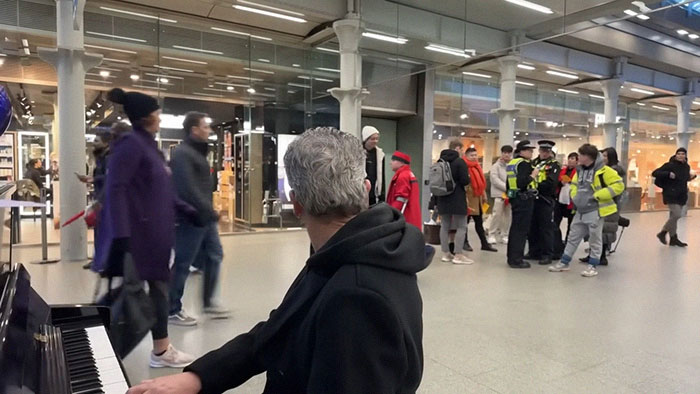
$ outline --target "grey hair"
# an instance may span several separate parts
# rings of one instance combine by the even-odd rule
[[[301,135],[290,144],[284,158],[284,162],[290,185],[295,194],[295,198],[309,215],[316,217],[331,216],[350,217],[368,209],[368,194],[365,184],[366,175],[365,170],[366,154],[359,139],[349,134],[333,128],[320,127],[315,129],[310,129]]]

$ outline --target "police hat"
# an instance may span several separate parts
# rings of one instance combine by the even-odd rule
[[[530,149],[534,149],[537,147],[528,140],[524,140],[520,142],[519,142],[516,147],[516,151],[520,151]]]
[[[540,149],[548,149],[550,150],[556,145],[555,142],[548,140],[539,140],[538,143]]]

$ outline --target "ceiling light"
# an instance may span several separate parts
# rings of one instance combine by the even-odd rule
[[[334,53],[338,54],[339,52],[340,51],[335,49],[322,47],[318,47],[315,49],[322,51],[333,53]]]
[[[260,58],[256,60],[260,61],[258,62],[270,63],[270,60],[269,59],[261,58]]]
[[[471,56],[465,53],[465,50],[445,46],[436,44],[430,44],[424,47],[427,50],[448,54],[465,58],[470,58]]]
[[[298,92],[294,90],[293,90],[288,90],[287,93],[290,94],[294,94]]]
[[[251,87],[252,88],[248,88],[246,91],[250,94],[252,94],[256,93],[256,90],[255,89]]]
[[[226,90],[227,89],[229,91],[234,91],[235,89],[235,87],[233,86],[227,86]]]
[[[624,13],[630,16],[637,16],[638,14],[638,13],[632,10],[628,9],[627,9],[623,11],[625,12]]]
[[[364,37],[375,39],[377,40],[389,42],[402,45],[407,43],[408,41],[407,39],[400,37],[396,37],[378,33],[370,32],[363,32],[362,35]]]
[[[534,86],[534,83],[525,82],[516,80],[515,82],[517,85],[521,85],[530,87]]]
[[[643,14],[639,14],[638,16],[637,14],[637,18],[641,20],[645,20],[645,21],[650,19],[651,18],[647,15]]]
[[[103,80],[87,79],[86,77],[85,82],[103,83],[104,84],[112,84],[112,82],[107,80]]]
[[[256,4],[256,3],[244,0],[238,0],[238,3],[247,4],[262,8],[278,11],[286,13],[293,15],[301,16],[301,17],[305,16],[304,14],[279,8],[261,4]]]
[[[309,89],[311,88],[311,86],[302,84],[294,83],[291,82],[287,84],[290,86],[302,88]]]
[[[322,78],[315,78],[317,77],[312,78],[307,76],[298,76],[298,78],[308,80],[312,79],[321,82],[325,82],[332,83],[335,81],[333,80]]]
[[[105,78],[110,76],[110,72],[105,70],[103,70],[99,72],[99,75],[104,78]]]
[[[700,102],[698,101],[693,101],[693,104],[696,105],[700,105]]]
[[[160,57],[163,59],[184,62],[202,65],[208,65],[208,63],[207,62],[194,60],[186,59],[175,57],[165,56]]]
[[[463,132],[460,133],[461,136],[464,136],[465,134],[464,130]]]
[[[664,107],[656,105],[652,105],[653,108],[661,110],[668,111],[671,109],[667,107]]]
[[[589,97],[600,99],[604,100],[605,98],[604,96],[592,94],[589,94]]]
[[[132,54],[137,54],[137,52],[129,50],[120,49],[109,47],[94,45],[88,44],[84,44],[84,47],[97,49],[101,49],[109,51]]]
[[[688,37],[689,38],[693,40],[694,40],[700,37],[698,34],[692,33],[693,34],[689,34]]]
[[[251,86],[249,85],[232,83],[216,82],[214,83],[217,85],[230,86],[239,87],[248,88]]]
[[[490,75],[483,74],[472,72],[463,72],[464,75],[474,76],[477,77],[490,79],[493,77]]]
[[[131,62],[129,61],[118,59],[103,57],[103,60],[106,61],[119,63],[126,64],[130,64]]]
[[[239,35],[245,36],[257,39],[268,41],[272,41],[272,39],[268,37],[253,35],[249,33],[242,32],[228,29],[215,27],[211,27],[212,30],[229,33]]]
[[[518,68],[531,71],[537,69],[533,66],[524,64],[518,64],[517,66]]]
[[[552,70],[547,70],[546,72],[547,74],[561,77],[571,79],[577,79],[579,78],[578,75],[566,73],[558,71]]]
[[[332,72],[336,73],[340,73],[340,70],[336,69],[322,67],[318,67],[315,69],[322,71]]]
[[[4,63],[4,59],[1,59],[0,57],[0,65],[1,67]]]
[[[229,90],[219,89],[207,87],[204,87],[201,89],[205,90],[219,92],[227,93],[231,92]]]
[[[165,84],[169,83],[169,79],[164,77],[162,77],[158,79],[158,81]]]
[[[145,73],[145,75],[157,77],[160,77],[174,79],[182,80],[185,78],[181,77],[172,75],[153,73]]]
[[[141,77],[137,74],[131,74],[130,77],[131,80],[134,81],[138,81],[140,78]]]
[[[560,88],[559,87],[558,91],[566,93],[574,94],[578,95],[579,93],[579,92],[571,90]]]
[[[200,92],[193,92],[192,94],[200,96],[206,96],[210,97],[223,98],[223,96],[222,95],[212,94]]]
[[[223,52],[219,51],[207,50],[196,48],[189,47],[177,45],[173,45],[173,48],[197,52],[219,55],[223,55]]]
[[[269,91],[277,92],[276,91],[276,89],[275,88],[265,87],[264,86],[264,90]]]
[[[270,11],[264,10],[259,9],[246,6],[234,5],[233,7],[238,10],[250,12],[258,14],[277,18],[287,20],[298,23],[305,23],[308,22],[304,19],[297,17],[282,14]]]
[[[546,14],[553,14],[553,12],[550,8],[525,0],[504,0],[510,3],[524,7],[532,10]]]
[[[460,119],[464,120],[468,118],[468,114],[464,113],[460,115]]]
[[[423,63],[411,60],[401,58],[397,58],[389,57],[391,58],[386,58],[390,61],[408,63],[406,64],[423,65]]]
[[[103,10],[109,11],[126,14],[145,18],[158,20],[164,22],[177,23],[177,21],[175,20],[160,17],[141,13],[124,10],[108,7],[101,6],[100,8]]]
[[[654,93],[654,92],[642,89],[636,88],[635,89],[634,87],[630,89],[631,91],[648,95],[653,95]]]
[[[299,66],[301,65],[294,63],[296,64],[292,64],[292,67],[297,67],[297,68],[302,66]]]
[[[637,105],[642,106],[647,106],[645,105],[647,104],[643,103],[639,102],[641,103],[637,103]]]
[[[246,71],[261,73],[273,75],[274,73],[274,72],[266,70],[244,67],[243,69]]]
[[[254,78],[245,76],[227,75],[227,78],[239,79],[249,81],[261,82],[265,80],[264,79],[258,78]]]
[[[144,43],[148,41],[141,39],[116,35],[90,31],[86,31],[85,34],[89,34],[98,36],[107,37],[115,39],[119,39],[137,42]]]
[[[194,73],[194,71],[192,70],[179,68],[156,65],[153,65],[153,67],[160,69],[175,71],[190,73]]]
[[[677,34],[683,36],[688,35],[689,33],[688,31],[683,29],[679,29],[678,31],[677,29]]]

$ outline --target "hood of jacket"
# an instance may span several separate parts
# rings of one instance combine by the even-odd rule
[[[446,149],[442,151],[441,150],[440,159],[441,159],[446,161],[450,163],[460,158],[459,154],[457,151],[450,149]]]
[[[599,153],[594,163],[590,166],[586,167],[579,165],[576,170],[578,183],[577,186],[577,194],[573,199],[573,203],[578,213],[586,213],[598,210],[598,203],[594,197],[594,191],[592,187],[595,177],[595,173],[604,167],[604,162],[602,154]]]
[[[309,267],[332,273],[344,265],[368,265],[412,275],[425,269],[429,263],[425,258],[424,241],[422,233],[414,226],[406,224],[403,215],[386,204],[381,203],[361,213],[346,224],[320,249],[306,261]]]

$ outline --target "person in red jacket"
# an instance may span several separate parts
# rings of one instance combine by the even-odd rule
[[[390,184],[386,201],[390,205],[404,214],[406,222],[415,225],[418,229],[422,229],[422,221],[420,201],[420,193],[417,179],[411,170],[410,165],[411,157],[404,153],[397,151],[392,155],[391,162],[391,168],[395,173]]]

